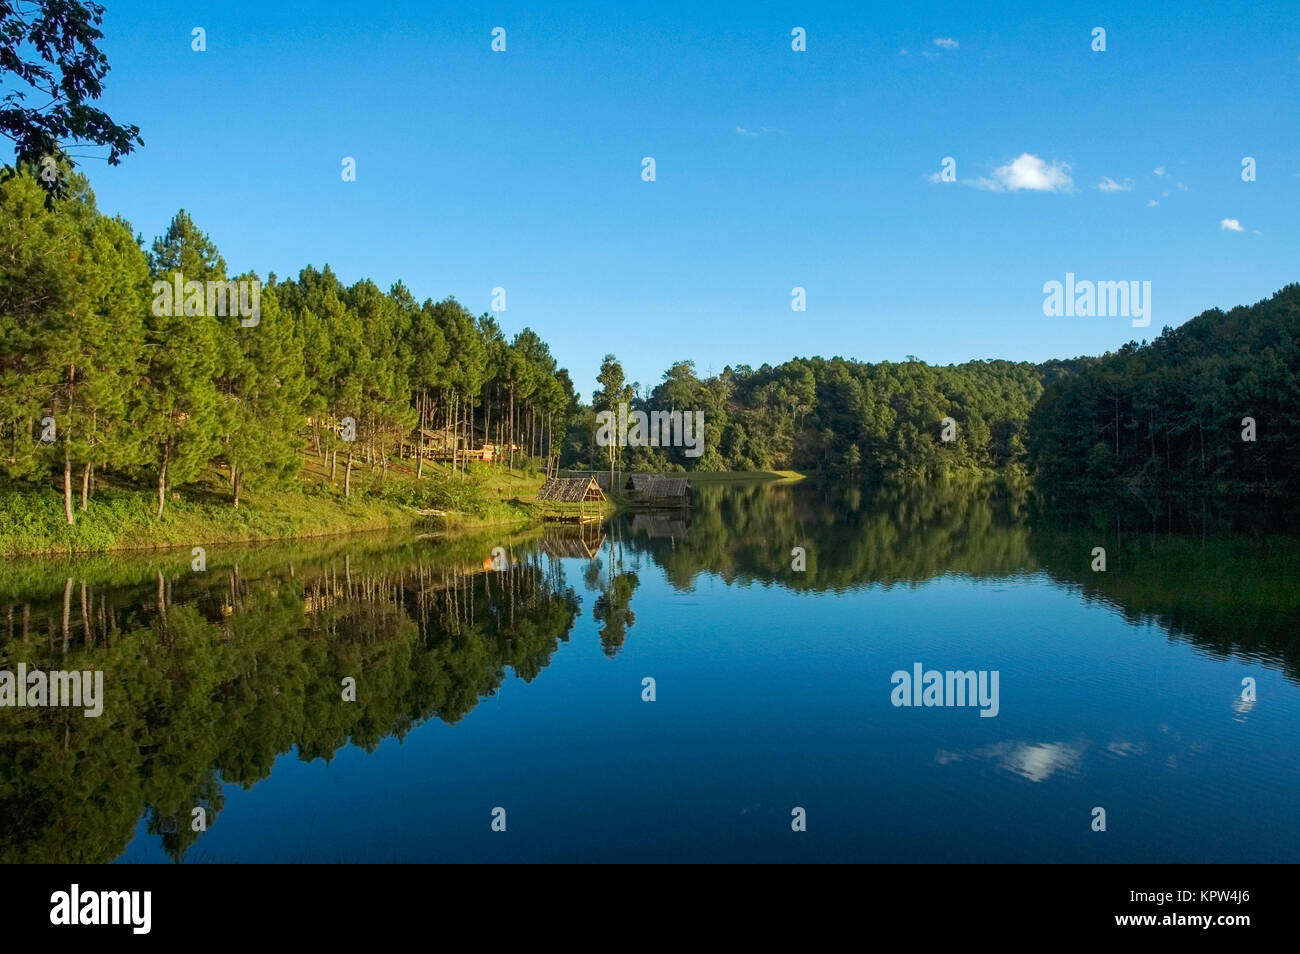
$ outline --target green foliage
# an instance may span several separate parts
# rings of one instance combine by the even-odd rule
[[[1129,619],[1154,619],[1174,636],[1214,653],[1281,662],[1290,679],[1300,674],[1300,592],[1294,583],[1300,573],[1300,545],[1268,511],[1202,502],[1167,506],[1154,513],[1139,504],[1124,508],[1097,504],[1087,513],[1062,516],[1039,512],[1034,495],[996,483],[974,486],[951,482],[871,487],[840,481],[780,483],[703,481],[696,489],[688,527],[671,533],[639,515],[631,517],[631,544],[661,566],[675,590],[690,591],[699,580],[717,577],[728,583],[774,585],[809,593],[832,593],[872,586],[916,585],[947,574],[1004,582],[1042,573],[1122,610]],[[1098,545],[1107,550],[1107,573],[1091,570],[1091,552]],[[806,571],[791,569],[791,548],[806,548]]]
[[[31,488],[0,489],[0,510],[6,517],[0,528],[0,555],[83,552],[174,546],[188,549],[198,543],[208,543],[306,537],[343,532],[408,527],[420,521],[419,514],[405,506],[369,495],[348,501],[327,486],[309,484],[303,491],[264,491],[252,496],[236,510],[210,486],[202,494],[170,501],[161,518],[149,494],[119,489],[101,490],[88,510],[72,525],[67,524],[59,498],[47,490]]]
[[[347,544],[214,554],[204,573],[191,572],[185,556],[71,564],[23,563],[47,572],[16,580],[14,566],[1,566],[5,638],[0,657],[6,669],[18,658],[34,668],[103,671],[105,711],[96,719],[70,709],[35,707],[7,711],[0,753],[0,862],[106,863],[122,854],[140,818],[178,861],[204,837],[190,827],[193,807],[206,807],[209,830],[220,825],[226,784],[250,788],[269,775],[277,757],[295,748],[301,760],[329,759],[347,743],[372,751],[386,736],[400,738],[429,719],[454,724],[505,682],[509,668],[525,682],[538,677],[574,625],[579,601],[560,573],[521,551],[507,571],[483,572],[481,559],[502,538],[361,545],[354,536]],[[356,679],[356,700],[342,702],[341,678]]]
[[[1035,476],[1042,489],[1056,497],[1134,492],[1143,497],[1192,492],[1234,496],[1258,491],[1275,498],[1294,494],[1300,474],[1300,448],[1293,416],[1300,398],[1300,287],[1295,283],[1251,307],[1208,311],[1175,329],[1168,328],[1152,343],[1132,343],[1099,359],[1086,359],[1050,383],[1030,418],[1029,444]],[[1243,440],[1247,416],[1255,421],[1255,441]]]
[[[437,467],[424,489],[386,479],[393,467],[425,476],[424,446],[447,452],[493,443],[509,445],[509,457],[542,469],[559,451],[555,428],[563,435],[578,404],[570,381],[537,335],[526,328],[509,345],[492,318],[475,318],[453,299],[418,304],[401,282],[386,293],[366,279],[346,288],[330,269],[304,268],[295,281],[260,280],[254,272],[231,276],[215,244],[182,209],[145,253],[126,223],[100,215],[86,180],[64,167],[65,194],[54,201],[27,167],[0,184],[0,334],[0,492],[13,491],[16,510],[35,524],[12,524],[0,538],[6,549],[82,549],[138,537],[134,506],[126,527],[95,511],[109,490],[152,495],[158,543],[168,538],[166,510],[179,504],[207,507],[220,497],[237,509],[250,493],[298,492],[296,500],[328,498],[323,481],[350,499],[355,491],[390,503],[483,516],[492,511],[476,481],[466,480],[464,454],[456,456],[456,485]],[[260,290],[256,320],[230,306],[215,315],[208,282]],[[52,481],[62,485],[64,524],[90,521],[84,529],[55,528],[44,523],[54,504],[40,496]],[[304,481],[304,452],[310,447],[318,477]],[[37,522],[48,531],[43,540],[28,532]]]
[[[625,399],[634,411],[703,412],[706,427],[703,454],[690,458],[681,447],[630,447],[620,452],[625,470],[702,471],[791,469],[807,472],[860,473],[874,480],[923,478],[1010,470],[1024,465],[1026,418],[1042,390],[1042,371],[1030,363],[980,361],[940,368],[917,361],[873,364],[836,358],[794,359],[776,367],[728,367],[717,376],[699,379],[692,361],[677,361],[645,398],[635,397],[614,355],[605,358],[594,405],[609,410]],[[591,464],[609,452],[593,445],[594,419],[577,416],[566,446],[566,459]],[[957,439],[949,444],[941,440],[942,419],[949,416],[958,422]]]
[[[445,472],[420,482],[406,481],[389,481],[376,491],[376,496],[383,500],[419,510],[442,510],[473,515],[483,515],[486,511],[488,502],[481,485],[478,481],[459,479]]]
[[[109,70],[106,56],[97,48],[104,9],[102,4],[77,0],[0,0],[0,77],[8,90],[0,104],[0,134],[13,141],[19,165],[37,163],[47,156],[59,155],[68,162],[65,147],[78,143],[108,146],[107,162],[114,165],[143,142],[137,126],[116,124],[106,113],[90,104],[104,92],[102,82]],[[65,193],[67,187],[61,176],[57,194]]]
[[[617,357],[606,354],[589,408],[538,334],[526,327],[509,341],[491,315],[474,316],[454,299],[417,301],[400,281],[386,293],[368,279],[346,287],[327,265],[282,282],[244,273],[232,279],[215,244],[182,209],[145,254],[126,223],[100,214],[85,179],[65,169],[66,194],[54,201],[26,168],[0,186],[0,461],[2,486],[23,491],[61,487],[65,524],[74,525],[108,487],[152,494],[159,519],[177,502],[239,505],[250,494],[285,491],[306,499],[363,494],[416,509],[485,515],[494,510],[469,472],[463,449],[495,444],[498,465],[530,473],[555,467],[684,472],[792,470],[844,474],[869,481],[978,480],[992,473],[1022,483],[1031,470],[1051,490],[1261,487],[1289,492],[1300,458],[1288,413],[1300,398],[1294,330],[1300,285],[1250,309],[1208,313],[1146,345],[1132,344],[1111,356],[1031,363],[987,360],[937,368],[918,361],[867,363],[839,358],[797,358],[776,366],[737,366],[701,379],[691,361],[678,361],[649,389],[628,381]],[[704,414],[703,453],[687,457],[684,446],[596,447],[596,411],[614,411],[625,401],[633,410]],[[259,321],[156,307],[154,288],[185,282],[243,281],[261,286]],[[1242,417],[1254,417],[1259,440],[1241,442]],[[428,452],[450,465],[454,478],[428,463]],[[54,534],[60,541],[100,539],[91,529],[84,535]],[[942,439],[946,418],[956,421],[955,440]]]

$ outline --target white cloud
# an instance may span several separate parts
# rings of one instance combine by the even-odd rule
[[[1177,187],[1179,191],[1190,191],[1188,187],[1187,187],[1181,182],[1177,183]]]
[[[1153,171],[1155,175],[1160,176],[1164,176],[1166,171],[1165,167],[1161,166],[1154,169]]]
[[[958,48],[959,44],[955,39],[948,37],[934,38],[934,45],[946,49],[954,49]]]
[[[1143,743],[1135,743],[1121,740],[1117,740],[1107,744],[1107,751],[1111,754],[1121,758],[1126,757],[1138,756],[1145,753],[1147,746]]]
[[[1067,163],[1054,160],[1049,164],[1039,157],[1026,152],[1009,163],[993,170],[993,178],[981,177],[967,183],[991,191],[1044,191],[1049,192],[1072,191],[1075,186],[1069,172],[1071,168]]]
[[[743,136],[756,137],[759,135],[757,132],[745,129],[744,127],[736,126],[735,129],[737,133]]]
[[[1121,183],[1116,181],[1110,177],[1107,176],[1102,178],[1097,187],[1100,191],[1107,192],[1131,191],[1133,187],[1133,181],[1127,178]]]
[[[1220,222],[1221,230],[1240,232],[1244,231],[1244,230],[1239,220],[1226,218]]]
[[[900,55],[909,55],[907,50],[906,48],[902,48],[899,52]]]
[[[939,750],[935,755],[935,761],[942,766],[968,759],[996,761],[1001,768],[1034,782],[1042,782],[1059,772],[1071,775],[1078,774],[1088,743],[1083,740],[1072,745],[1060,742],[1048,743],[1029,743],[1021,741],[1005,741],[967,751]]]
[[[1159,204],[1158,200],[1148,200],[1147,207],[1157,207]]]

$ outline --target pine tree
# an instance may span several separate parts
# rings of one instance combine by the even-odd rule
[[[218,322],[238,324],[237,319],[197,315],[191,301],[172,302],[166,308],[154,284],[155,294],[146,321],[144,360],[145,387],[140,390],[131,417],[139,442],[140,468],[156,479],[158,517],[164,512],[167,487],[182,485],[197,478],[206,464],[220,451],[223,426],[227,421],[217,380],[230,375],[232,352],[219,346],[224,336]],[[184,209],[175,216],[166,232],[154,242],[149,262],[155,283],[173,284],[178,273],[186,283],[225,279],[225,265],[210,240],[198,230]]]

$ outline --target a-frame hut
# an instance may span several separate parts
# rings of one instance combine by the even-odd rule
[[[538,501],[559,505],[555,514],[546,516],[548,520],[583,523],[600,520],[601,506],[607,497],[593,475],[581,477],[556,477],[547,479],[538,493]],[[572,508],[576,505],[576,513]]]

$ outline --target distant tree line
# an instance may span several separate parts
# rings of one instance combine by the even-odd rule
[[[1132,493],[1149,497],[1177,491],[1229,495],[1251,490],[1289,496],[1300,478],[1300,451],[1295,416],[1300,404],[1300,285],[1294,283],[1254,306],[1208,311],[1148,343],[1132,343],[1100,358],[1079,360],[1070,372],[1051,382],[1029,416],[1030,452],[1038,486],[1051,495],[1089,496],[1099,491]]]
[[[916,360],[872,364],[839,358],[798,358],[774,367],[731,367],[701,379],[691,361],[676,362],[653,388],[627,381],[615,355],[606,355],[591,408],[574,415],[564,457],[593,468],[614,465],[627,470],[731,470],[782,469],[855,475],[869,480],[949,478],[963,473],[1029,477],[1050,496],[1134,495],[1144,498],[1189,491],[1225,497],[1259,489],[1275,497],[1291,494],[1300,478],[1300,446],[1293,417],[1300,402],[1300,285],[1290,285],[1255,306],[1209,311],[1149,343],[1131,342],[1113,354],[1032,363],[989,360],[939,367]],[[677,447],[596,447],[594,412],[615,409],[621,401],[634,410],[704,410],[707,438],[703,455],[689,458]],[[945,435],[944,418],[955,425]]]
[[[891,477],[926,478],[966,471],[1024,470],[1027,415],[1043,389],[1044,376],[1056,369],[996,359],[940,368],[915,360],[872,364],[840,358],[797,358],[775,367],[726,367],[721,373],[701,379],[692,361],[677,361],[651,389],[628,383],[616,356],[606,356],[592,408],[575,417],[564,457],[597,468],[609,465],[610,449],[594,445],[594,414],[626,402],[632,410],[703,410],[706,435],[704,454],[691,458],[679,447],[628,447],[616,449],[616,465],[627,470],[728,470],[791,469],[851,475],[867,479]],[[953,423],[945,439],[945,417]]]

